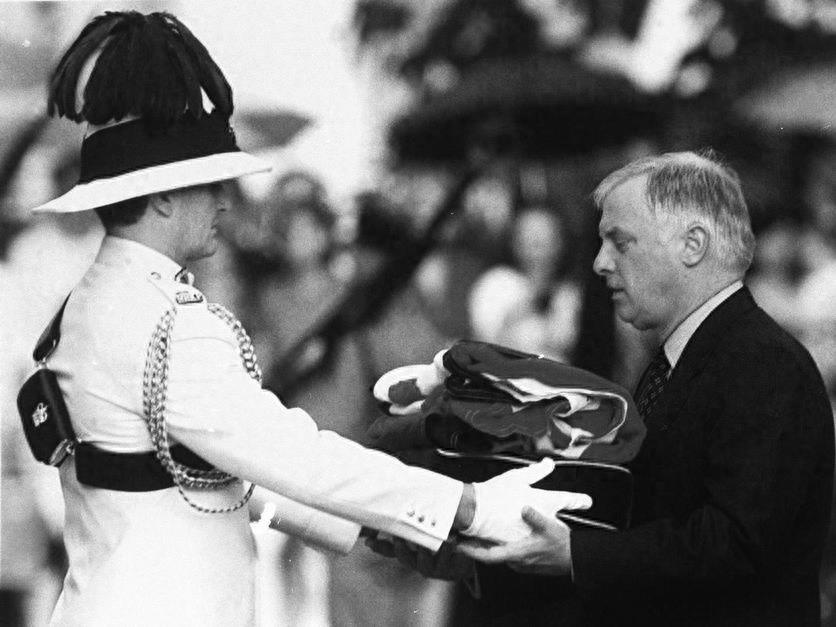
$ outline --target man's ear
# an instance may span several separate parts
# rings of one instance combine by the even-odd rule
[[[171,217],[174,212],[174,205],[172,197],[169,193],[165,192],[151,194],[149,197],[149,206],[156,214],[166,217]]]
[[[695,222],[689,224],[684,234],[683,245],[681,256],[683,263],[688,267],[696,266],[706,255],[711,239],[711,235],[707,228],[701,223]]]

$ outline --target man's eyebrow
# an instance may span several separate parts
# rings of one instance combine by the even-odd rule
[[[599,236],[602,238],[607,238],[611,239],[616,238],[620,236],[625,236],[626,234],[623,230],[616,226],[606,227],[602,229],[599,228]]]

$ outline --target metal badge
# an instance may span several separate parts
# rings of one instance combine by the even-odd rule
[[[202,295],[198,293],[194,293],[187,291],[180,291],[176,293],[175,297],[177,304],[182,305],[203,302],[204,299]]]
[[[47,421],[48,417],[48,408],[45,404],[41,402],[36,407],[32,415],[32,420],[35,427],[37,427]]]

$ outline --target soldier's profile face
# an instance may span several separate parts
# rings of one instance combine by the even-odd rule
[[[220,182],[192,187],[177,191],[178,210],[180,211],[181,237],[181,249],[186,260],[194,260],[213,255],[217,250],[219,243],[219,215],[230,207],[231,199],[228,183]]]

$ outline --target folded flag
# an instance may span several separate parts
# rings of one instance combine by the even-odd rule
[[[535,355],[488,343],[462,340],[437,354],[432,363],[399,367],[386,373],[374,385],[373,394],[393,421],[396,416],[413,417],[413,433],[416,419],[421,421],[423,432],[430,439],[425,445],[440,445],[448,447],[457,441],[433,442],[428,420],[432,418],[435,431],[447,432],[464,424],[487,437],[492,444],[490,451],[533,456],[547,455],[567,459],[579,459],[619,464],[628,462],[636,455],[645,435],[645,428],[629,393],[616,384],[585,370]],[[477,442],[484,453],[484,438],[460,438],[461,442]]]

